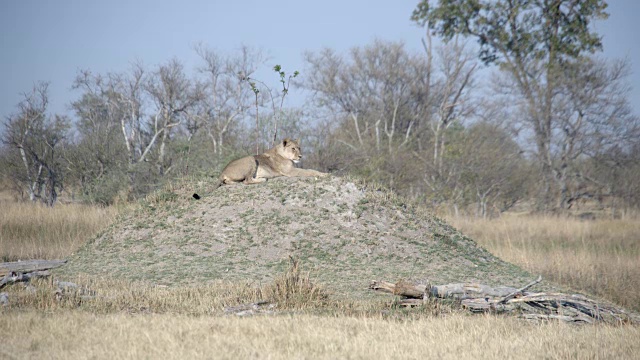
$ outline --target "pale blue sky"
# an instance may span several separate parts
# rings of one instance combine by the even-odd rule
[[[50,81],[50,111],[68,114],[68,103],[79,96],[70,88],[78,69],[89,69],[96,73],[126,71],[132,61],[139,60],[151,67],[175,57],[182,61],[190,75],[200,60],[191,47],[199,42],[225,53],[233,52],[242,44],[263,48],[271,58],[268,65],[281,64],[287,70],[303,70],[302,53],[306,50],[318,50],[326,46],[342,51],[354,46],[368,45],[374,38],[405,41],[408,48],[419,50],[423,30],[408,20],[418,0],[387,0],[259,1],[255,0],[215,1],[198,0],[176,1],[146,0],[142,1],[30,0],[0,0],[0,116],[4,117],[15,111],[15,106],[21,99],[20,93],[28,91],[39,80]],[[599,32],[604,35],[604,56],[613,58],[628,57],[632,63],[633,73],[629,80],[634,89],[630,99],[637,115],[640,111],[640,0],[609,0],[610,19],[596,25]]]

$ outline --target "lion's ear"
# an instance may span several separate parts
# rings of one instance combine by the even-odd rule
[[[288,142],[291,140],[289,138],[285,138],[282,142],[283,147],[286,147]]]
[[[300,145],[300,138],[298,138],[295,140],[298,145]]]

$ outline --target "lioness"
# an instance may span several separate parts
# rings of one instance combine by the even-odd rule
[[[253,184],[265,182],[269,179],[282,176],[291,177],[297,177],[301,176],[308,177],[316,176],[323,177],[330,175],[314,170],[296,168],[294,164],[299,162],[302,157],[299,141],[287,138],[274,147],[259,155],[249,156],[232,161],[224,168],[219,178],[218,188],[223,185],[242,182],[246,184]],[[198,195],[194,193],[193,198],[200,199]]]

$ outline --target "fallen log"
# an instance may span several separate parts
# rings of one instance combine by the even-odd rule
[[[399,283],[392,283],[384,281],[377,281],[373,280],[370,284],[369,288],[371,289],[411,298],[415,298],[422,299],[426,291],[429,287],[429,285],[420,285],[422,284],[415,285],[408,282],[402,281],[397,282]]]
[[[505,297],[516,293],[519,289],[504,286],[494,287],[482,284],[474,283],[459,283],[439,285],[423,284],[414,284],[404,281],[400,281],[394,284],[390,282],[373,280],[369,286],[370,289],[389,293],[410,298],[421,299],[425,297],[465,299],[492,297]]]
[[[0,263],[0,276],[4,276],[7,274],[14,272],[26,273],[30,272],[37,271],[47,270],[59,267],[65,264],[68,260],[24,260],[26,261],[8,262]]]
[[[431,286],[429,296],[439,298],[473,299],[475,298],[494,297],[500,297],[507,296],[517,291],[515,288],[503,286],[497,287],[492,287],[487,285],[475,283],[456,283],[454,284],[437,285]]]
[[[27,282],[35,278],[42,278],[50,276],[50,272],[48,270],[59,267],[65,264],[68,260],[24,260],[26,261],[8,262],[0,263],[0,289],[7,285],[19,282]]]
[[[42,271],[34,271],[26,273],[16,273],[14,272],[6,274],[0,281],[0,290],[7,285],[13,284],[19,282],[28,282],[33,279],[38,278],[45,278],[50,276],[50,273],[47,269]]]

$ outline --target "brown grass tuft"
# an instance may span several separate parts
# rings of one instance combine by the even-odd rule
[[[324,288],[313,283],[310,279],[308,272],[304,273],[301,270],[297,259],[290,257],[290,267],[282,274],[276,277],[272,283],[262,288],[260,292],[263,298],[276,303],[282,308],[302,309],[315,308],[327,303],[328,296]]]

